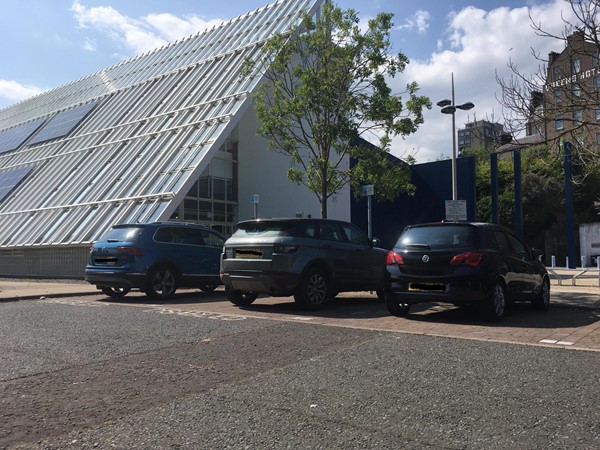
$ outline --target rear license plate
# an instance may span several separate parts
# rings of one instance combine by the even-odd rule
[[[256,249],[237,249],[235,254],[236,259],[258,259],[262,257],[262,253],[260,250]]]
[[[410,283],[409,287],[409,291],[414,291],[443,292],[445,289],[445,285],[442,283]]]

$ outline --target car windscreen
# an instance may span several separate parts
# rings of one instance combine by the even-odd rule
[[[472,247],[475,243],[475,228],[471,226],[459,225],[446,225],[442,226],[429,226],[409,228],[405,229],[395,247],[408,249],[413,248],[435,249],[464,248]]]
[[[286,236],[291,234],[291,224],[280,222],[250,222],[248,223],[243,223],[239,224],[239,228],[232,235],[238,237],[251,235],[264,237],[271,236]]]
[[[99,239],[99,241],[110,242],[131,242],[135,241],[144,228],[140,227],[135,227],[115,227],[113,228]]]

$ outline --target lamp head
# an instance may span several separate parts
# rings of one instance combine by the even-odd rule
[[[447,114],[454,114],[456,110],[456,107],[452,106],[446,106],[441,109],[441,111],[442,113]]]
[[[475,105],[472,102],[468,102],[461,105],[456,106],[456,108],[463,110],[468,110],[472,109]]]
[[[440,107],[444,107],[452,104],[451,100],[445,99],[438,102],[437,103],[438,106]]]

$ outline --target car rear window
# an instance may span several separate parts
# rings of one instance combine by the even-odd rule
[[[470,226],[453,225],[451,226],[431,226],[408,228],[404,231],[397,242],[396,247],[403,248],[417,248],[421,247],[431,249],[471,247],[475,244],[475,228]]]
[[[116,227],[107,232],[103,237],[102,235],[101,241],[110,242],[131,242],[135,241],[142,231],[144,227]]]
[[[240,236],[254,235],[259,236],[284,236],[292,234],[291,231],[292,226],[289,224],[281,222],[251,222],[247,223],[239,224],[239,228],[234,232],[233,236],[239,237]]]

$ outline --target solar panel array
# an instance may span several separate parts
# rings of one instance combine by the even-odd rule
[[[23,180],[31,171],[34,167],[23,167],[4,172],[0,172],[0,202]]]
[[[47,141],[36,135],[33,146],[25,142],[14,151],[0,152],[0,172],[34,165],[36,176],[19,184],[18,189],[0,201],[0,247],[67,244],[85,244],[96,239],[114,224],[121,222],[146,222],[168,219],[250,106],[250,94],[263,79],[260,73],[240,76],[247,59],[261,59],[262,45],[274,33],[285,32],[298,23],[303,13],[315,14],[323,0],[281,0],[206,31],[123,62],[0,111],[0,129],[7,129],[27,123],[52,117],[64,119],[82,105],[95,105],[93,111],[78,122],[76,128],[68,131],[67,120],[54,132],[41,130],[39,135],[55,136]]]
[[[28,143],[28,146],[67,135],[96,105],[98,103],[94,101],[83,105],[65,110],[58,113],[47,122]]]
[[[28,139],[38,128],[44,121],[42,117],[29,122],[7,129],[0,131],[0,154],[11,151],[16,149]]]

